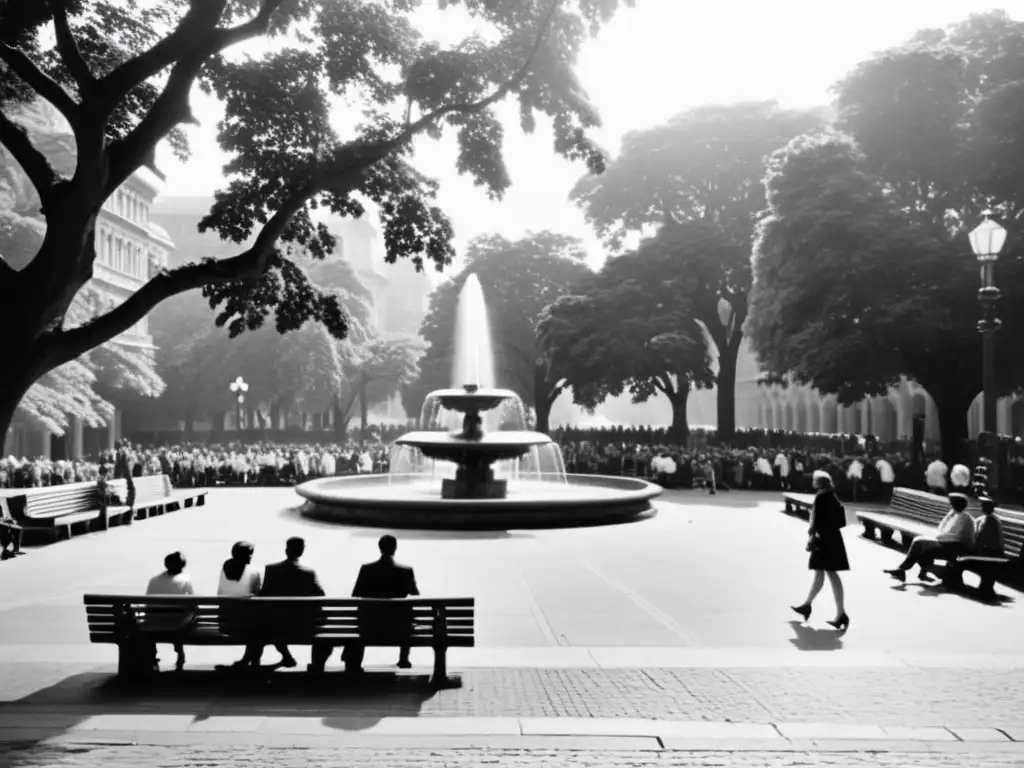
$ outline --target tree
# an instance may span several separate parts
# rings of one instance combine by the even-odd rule
[[[701,106],[679,114],[664,125],[625,135],[620,152],[603,174],[583,177],[571,193],[597,232],[613,250],[621,250],[628,235],[656,232],[659,248],[678,248],[677,258],[684,260],[690,275],[685,294],[717,350],[717,424],[719,435],[730,436],[735,431],[735,394],[737,358],[742,341],[751,276],[749,259],[757,217],[764,207],[763,179],[766,157],[795,137],[825,122],[823,110],[783,110],[774,102],[752,102],[729,105]],[[677,227],[697,222],[703,225],[700,229]]]
[[[127,330],[167,297],[200,288],[232,335],[261,327],[272,314],[278,332],[296,331],[310,320],[321,322],[339,339],[349,330],[338,298],[318,290],[279,243],[325,258],[334,245],[328,228],[310,216],[320,206],[340,215],[360,215],[368,203],[377,206],[390,261],[407,256],[419,267],[448,265],[452,257],[451,223],[435,203],[437,183],[414,170],[409,158],[415,138],[453,127],[459,142],[459,170],[470,174],[496,198],[511,184],[501,151],[504,128],[494,110],[507,96],[519,102],[522,127],[532,131],[537,113],[551,117],[557,152],[599,171],[604,157],[586,134],[599,121],[571,70],[584,40],[615,12],[620,0],[451,0],[440,7],[470,16],[488,28],[448,49],[424,38],[414,26],[412,0],[216,0],[149,3],[7,0],[0,12],[0,143],[14,156],[34,185],[48,230],[34,259],[19,272],[0,260],[0,342],[7,374],[0,382],[0,434],[5,434],[19,399],[41,376]],[[159,273],[120,306],[74,329],[65,320],[74,296],[88,280],[96,257],[95,222],[102,203],[151,157],[164,139],[185,152],[180,126],[193,120],[188,97],[196,84],[222,100],[227,114],[219,126],[219,144],[232,158],[224,170],[229,180],[200,226],[238,244],[256,238],[232,257],[189,264]],[[56,170],[13,117],[15,106],[41,97],[65,116],[73,130],[77,162],[71,175]],[[342,96],[362,110],[363,119],[345,138],[331,125],[331,109]],[[276,42],[262,55],[239,57],[232,48],[262,35]]]
[[[546,433],[551,406],[565,388],[537,344],[537,326],[545,307],[567,294],[591,272],[585,262],[586,252],[580,239],[551,232],[539,232],[516,241],[510,241],[498,235],[483,236],[472,241],[467,250],[465,267],[459,274],[439,287],[431,298],[430,309],[422,324],[421,336],[430,344],[421,367],[431,378],[421,378],[423,393],[461,383],[451,381],[456,319],[459,295],[468,277],[473,273],[480,281],[487,306],[493,347],[496,358],[495,373],[498,383],[517,391],[536,412],[536,429]]]
[[[353,406],[357,400],[360,406],[360,446],[365,441],[369,419],[369,411],[372,406],[386,401],[419,376],[419,361],[425,350],[424,342],[417,337],[402,337],[374,338],[361,345],[352,348],[345,362],[344,386],[336,398],[335,425],[340,434],[346,433]]]
[[[689,393],[693,386],[710,386],[713,379],[704,331],[682,293],[683,282],[688,279],[682,261],[667,249],[642,249],[609,259],[599,274],[586,281],[578,294],[562,297],[544,311],[539,327],[542,351],[560,378],[559,385],[572,388],[574,402],[591,411],[607,398],[628,390],[634,403],[643,402],[660,391],[672,405],[672,435],[683,441],[689,433],[686,410]]]
[[[1017,80],[1024,81],[1024,26],[1000,14],[976,16],[946,32],[929,31],[902,48],[882,53],[861,65],[837,86],[840,133],[799,138],[774,156],[767,171],[768,216],[758,226],[749,330],[758,358],[771,371],[835,394],[844,405],[885,392],[905,375],[925,388],[936,403],[945,460],[962,459],[967,410],[981,389],[981,340],[976,332],[978,271],[966,237],[985,207],[993,207],[1011,230],[1009,244],[998,265],[998,284],[1005,290],[1000,312],[1004,328],[998,335],[998,391],[1005,394],[1024,381],[1024,370],[1015,351],[1024,328],[1024,248],[1012,231],[1022,208],[1021,190],[1005,182],[1023,171],[1010,152],[1007,171],[995,171],[994,135],[1014,136],[1022,101],[1012,113],[1004,101]]]

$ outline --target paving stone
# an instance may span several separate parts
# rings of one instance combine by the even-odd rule
[[[340,765],[353,768],[449,768],[546,768],[554,764],[564,768],[709,768],[714,765],[735,768],[808,768],[812,766],[831,768],[1005,768],[1020,765],[1020,754],[976,751],[969,754],[917,752],[902,753],[892,752],[861,753],[816,751],[668,751],[560,749],[472,749],[396,750],[329,748],[292,749],[257,747],[163,747],[145,746],[125,747],[66,745],[54,745],[24,748],[0,747],[0,764],[22,768],[219,768],[335,768]]]

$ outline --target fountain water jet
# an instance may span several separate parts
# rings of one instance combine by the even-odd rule
[[[386,475],[323,478],[298,485],[295,490],[306,499],[303,513],[342,522],[455,529],[485,529],[519,527],[543,527],[618,522],[653,512],[650,501],[662,492],[660,487],[635,478],[566,474],[559,447],[547,435],[527,430],[525,405],[513,391],[494,388],[494,360],[483,292],[475,275],[470,275],[459,295],[452,371],[455,387],[430,393],[423,404],[419,431],[401,436],[392,447],[390,472]]]

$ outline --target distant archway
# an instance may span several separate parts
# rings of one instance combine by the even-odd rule
[[[898,416],[897,409],[889,399],[883,399],[873,404],[872,419],[872,430],[881,441],[892,441],[898,438]]]
[[[927,400],[923,393],[917,393],[913,395],[912,402],[912,412],[914,416],[922,416],[926,415],[927,409]]]

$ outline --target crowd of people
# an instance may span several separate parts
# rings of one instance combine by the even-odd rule
[[[713,494],[720,490],[811,490],[811,475],[818,469],[830,474],[839,497],[856,500],[885,500],[892,486],[924,487],[933,485],[922,470],[937,458],[929,453],[915,458],[909,445],[883,445],[863,438],[811,435],[800,436],[755,432],[737,436],[750,444],[714,444],[706,439],[691,440],[685,445],[661,439],[665,434],[606,430],[579,432],[557,430],[553,436],[561,449],[567,473],[625,475],[648,478],[668,488],[702,488]],[[214,444],[198,443],[141,446],[122,440],[115,450],[84,460],[0,458],[0,488],[18,488],[96,481],[104,465],[112,477],[166,474],[176,487],[250,486],[288,486],[316,477],[389,471],[389,433],[375,431],[370,441],[280,443],[272,441]],[[1001,488],[1024,488],[1024,456],[1010,461],[1001,477]]]

